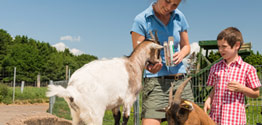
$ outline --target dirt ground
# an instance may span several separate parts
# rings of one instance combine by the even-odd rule
[[[21,117],[22,116],[38,113],[43,113],[47,111],[49,106],[48,102],[43,104],[28,104],[22,105],[12,104],[8,105],[0,104],[0,125],[6,125],[6,123],[12,119]]]

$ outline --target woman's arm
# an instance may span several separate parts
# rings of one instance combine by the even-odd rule
[[[182,63],[182,61],[190,52],[191,47],[190,49],[190,47],[188,35],[187,31],[184,31],[180,33],[180,51],[176,53],[175,53],[173,57],[174,57],[175,64],[179,64],[181,61]]]
[[[132,37],[133,48],[134,50],[136,46],[141,42],[145,40],[145,37],[135,32],[133,32],[131,33]]]

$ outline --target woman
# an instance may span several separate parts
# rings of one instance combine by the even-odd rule
[[[139,14],[135,17],[131,32],[133,45],[134,49],[138,44],[146,39],[151,39],[149,32],[152,31],[157,31],[158,39],[162,46],[164,41],[168,41],[169,36],[174,36],[174,45],[175,49],[178,49],[178,44],[180,47],[180,51],[174,53],[173,58],[175,66],[171,67],[166,66],[165,63],[164,53],[162,49],[160,54],[162,59],[162,62],[153,65],[151,64],[146,67],[146,71],[144,75],[145,81],[143,92],[142,115],[142,125],[160,125],[161,121],[165,120],[165,113],[156,111],[156,110],[165,108],[168,104],[168,95],[169,89],[171,82],[175,82],[174,90],[182,83],[186,74],[185,66],[183,65],[182,61],[190,52],[190,47],[187,30],[188,28],[188,24],[182,12],[177,9],[178,5],[180,4],[181,0],[158,0],[152,3],[148,8]],[[193,101],[193,96],[190,84],[188,84],[184,90],[182,97],[183,98]]]

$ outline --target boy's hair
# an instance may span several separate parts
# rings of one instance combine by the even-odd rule
[[[243,38],[241,33],[240,30],[234,27],[229,27],[225,29],[218,34],[217,39],[217,40],[221,40],[223,39],[227,41],[227,42],[231,47],[232,49],[233,47],[236,43],[236,42],[240,42],[240,46],[239,49],[240,49],[243,43]]]

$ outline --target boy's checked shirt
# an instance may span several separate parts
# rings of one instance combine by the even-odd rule
[[[241,57],[239,56],[237,61],[233,62],[228,66],[227,65],[225,61],[226,60],[222,60],[211,67],[210,72],[207,83],[208,86],[213,86],[214,92],[213,101],[212,99],[210,116],[217,124],[222,125],[239,125],[246,124],[245,103],[244,98],[244,94],[242,93],[236,92],[232,92],[227,89],[227,84],[232,81],[234,81],[238,82],[243,85],[252,89],[256,88],[261,86],[259,79],[257,75],[256,70],[254,67],[247,63],[243,61]]]

